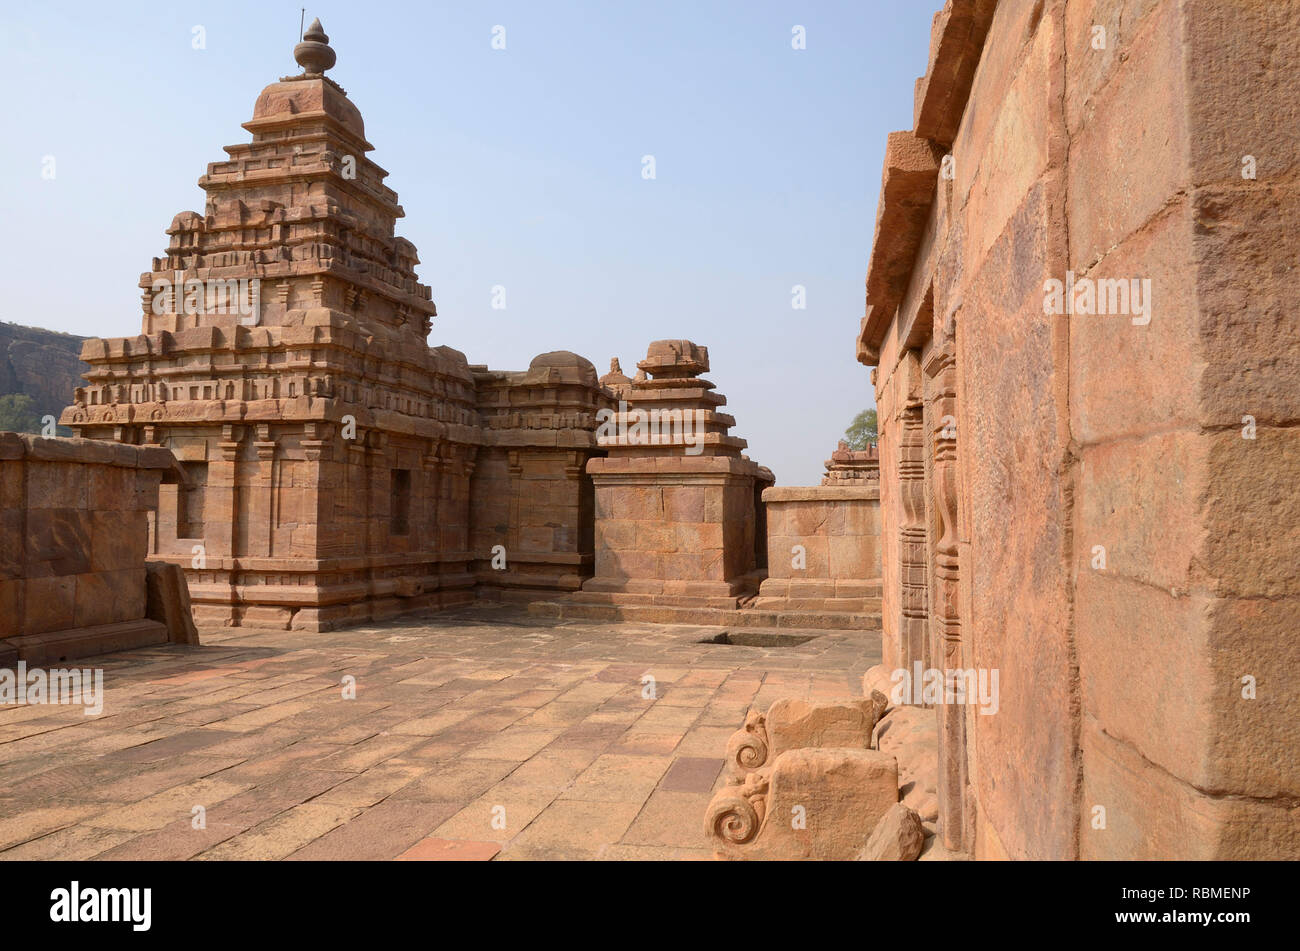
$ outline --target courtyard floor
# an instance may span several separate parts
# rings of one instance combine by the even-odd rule
[[[879,631],[826,631],[799,646],[755,647],[699,643],[720,629],[650,624],[550,621],[500,605],[329,632],[204,631],[202,648],[166,646],[71,662],[65,666],[104,669],[104,712],[87,717],[80,706],[0,706],[0,860],[35,859],[705,859],[711,856],[703,830],[704,809],[721,777],[725,744],[752,704],[764,709],[779,696],[826,698],[861,695],[861,673],[881,659]]]

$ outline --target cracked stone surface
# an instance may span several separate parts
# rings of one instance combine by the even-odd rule
[[[327,633],[227,629],[203,631],[203,647],[160,646],[75,662],[104,670],[103,714],[87,717],[80,706],[0,706],[0,859],[278,859],[323,860],[708,859],[700,818],[721,777],[725,744],[752,704],[765,708],[781,696],[819,700],[860,695],[863,671],[880,661],[880,633],[828,631],[797,647],[765,648],[698,643],[713,627],[541,620],[509,607],[481,607]],[[355,698],[344,699],[345,678],[355,678]]]

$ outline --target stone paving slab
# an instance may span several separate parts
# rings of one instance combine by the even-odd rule
[[[750,707],[788,696],[816,699],[861,695],[861,674],[881,659],[879,631],[823,631],[797,647],[751,647],[703,643],[717,628],[626,622],[564,621],[529,615],[520,607],[481,605],[468,609],[326,633],[205,630],[202,647],[161,645],[80,661],[74,666],[104,669],[103,713],[88,718],[78,706],[0,706],[0,859],[583,860],[691,860],[711,857],[702,829],[705,806],[722,777],[725,743]]]

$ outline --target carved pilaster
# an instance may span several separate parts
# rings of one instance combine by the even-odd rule
[[[901,508],[899,535],[901,602],[900,644],[903,666],[910,670],[915,662],[929,663],[928,622],[928,564],[926,515],[924,408],[915,354],[909,356],[906,367],[909,372],[909,391],[899,419],[899,440],[897,460]]]
[[[937,341],[924,369],[929,382],[928,411],[933,480],[931,497],[938,536],[934,545],[931,588],[933,657],[930,665],[949,672],[965,669],[961,617],[961,584],[957,518],[959,495],[957,457],[958,428],[955,342],[950,334]],[[968,765],[966,742],[966,711],[963,705],[945,702],[939,709],[939,788],[940,824],[946,849],[967,852],[971,843],[964,843],[966,792]]]

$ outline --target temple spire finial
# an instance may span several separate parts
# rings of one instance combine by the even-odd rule
[[[304,70],[306,75],[320,75],[336,64],[336,54],[328,44],[330,38],[325,34],[319,18],[315,18],[304,34],[302,42],[296,45],[293,52],[295,60]]]

